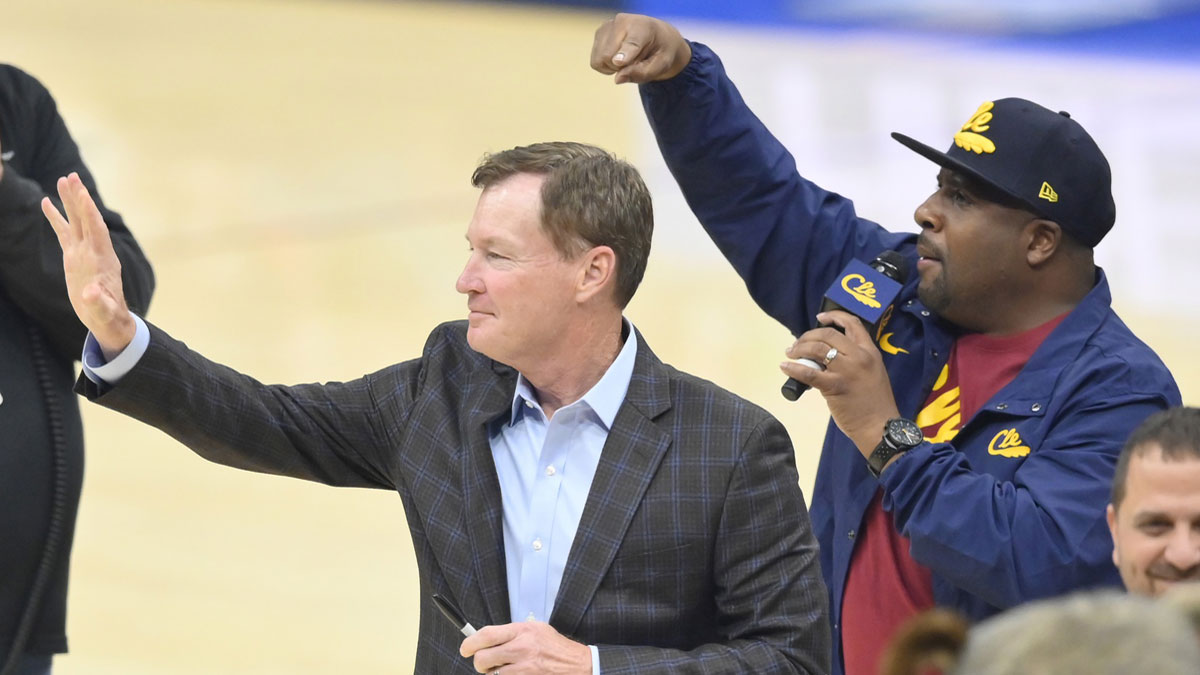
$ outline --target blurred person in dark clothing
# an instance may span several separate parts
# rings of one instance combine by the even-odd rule
[[[0,622],[0,673],[41,674],[50,672],[53,654],[67,652],[66,607],[70,551],[83,475],[83,434],[77,398],[73,392],[74,366],[87,333],[70,306],[62,270],[61,247],[38,206],[46,194],[56,200],[55,179],[65,173],[76,172],[95,195],[96,185],[45,86],[14,66],[0,65],[0,258]],[[155,286],[152,269],[120,216],[97,200],[112,231],[113,244],[121,264],[127,301],[144,312]]]

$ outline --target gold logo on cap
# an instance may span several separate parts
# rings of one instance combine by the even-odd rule
[[[990,128],[988,123],[994,118],[991,111],[994,106],[994,102],[988,101],[980,105],[972,116],[954,136],[955,145],[968,151],[978,154],[994,152],[996,148],[994,142],[981,134]]]
[[[1040,189],[1038,197],[1046,200],[1052,203],[1056,203],[1058,200],[1057,192],[1050,186],[1048,182],[1043,182]]]

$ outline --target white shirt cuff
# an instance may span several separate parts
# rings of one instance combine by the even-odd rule
[[[147,350],[150,336],[148,327],[142,319],[136,315],[132,315],[136,325],[135,336],[128,346],[112,360],[106,362],[101,347],[93,335],[89,332],[85,341],[81,358],[83,373],[94,383],[101,384],[116,385],[140,360]]]
[[[597,647],[593,645],[588,645],[590,652],[591,650],[592,666],[592,675],[600,675],[599,656]]]

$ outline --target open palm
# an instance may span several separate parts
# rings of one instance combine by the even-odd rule
[[[106,357],[110,358],[122,350],[131,342],[136,331],[136,326],[124,298],[120,263],[114,250],[107,227],[94,201],[76,173],[58,179],[57,187],[66,215],[65,219],[48,197],[42,199],[42,210],[56,233],[63,252],[64,269],[69,298],[78,317],[97,339]]]

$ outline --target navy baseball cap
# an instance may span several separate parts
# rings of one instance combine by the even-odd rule
[[[1054,112],[1030,101],[1018,98],[1006,98],[983,103],[954,136],[952,146],[945,154],[900,133],[890,134],[899,142],[937,164],[970,177],[1006,195],[1040,217],[1057,222],[1062,229],[1087,246],[1094,247],[1114,225],[1115,207],[1111,192],[1111,172],[1108,162],[1090,135],[1066,112]]]

